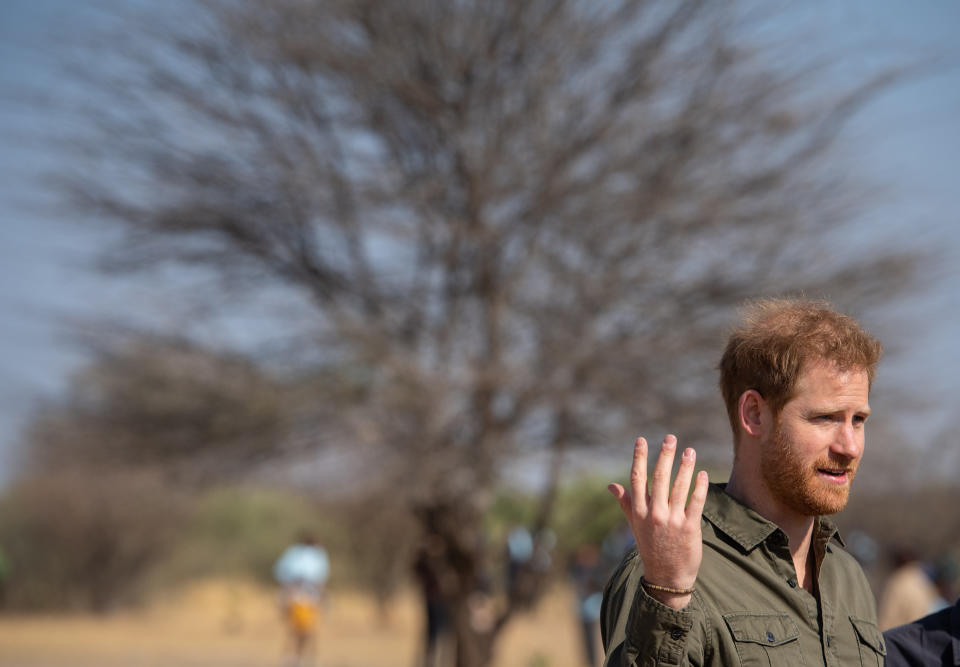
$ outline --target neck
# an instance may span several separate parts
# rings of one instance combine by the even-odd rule
[[[814,526],[816,517],[800,514],[782,505],[769,491],[764,484],[756,482],[762,479],[758,471],[738,472],[736,461],[725,491],[735,499],[777,525],[787,536],[790,553],[797,573],[797,579],[809,592],[813,590],[814,575],[810,553]],[[753,483],[743,481],[752,479]]]

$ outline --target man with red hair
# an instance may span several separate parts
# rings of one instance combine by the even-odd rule
[[[664,440],[647,489],[647,440],[638,437],[634,449],[629,491],[617,484],[609,485],[632,529],[638,548],[626,557],[605,590],[601,621],[608,666],[671,665],[882,665],[885,646],[876,624],[875,600],[860,566],[844,550],[835,526],[825,517],[844,508],[864,449],[864,425],[870,412],[869,393],[882,346],[854,320],[816,301],[764,300],[748,306],[740,327],[731,334],[720,364],[720,385],[733,433],[734,461],[728,484],[709,484],[706,472],[698,472],[688,504],[689,487],[694,478],[695,450],[684,449],[674,484],[669,483],[678,440],[670,434]]]

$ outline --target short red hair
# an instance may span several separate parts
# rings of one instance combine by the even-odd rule
[[[826,302],[794,299],[767,299],[749,302],[742,311],[741,325],[731,333],[719,365],[721,390],[736,443],[739,439],[738,407],[740,396],[752,388],[761,395],[776,415],[793,396],[799,377],[808,365],[821,361],[833,362],[841,370],[861,369],[867,372],[870,386],[874,378],[876,366],[882,355],[882,347],[879,341],[868,334],[854,318],[835,311]]]

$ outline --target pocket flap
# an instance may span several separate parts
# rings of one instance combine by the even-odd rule
[[[757,643],[769,646],[777,646],[799,639],[799,630],[791,618],[785,614],[765,614],[733,613],[724,615],[724,619],[736,641]]]
[[[869,646],[881,655],[886,655],[886,650],[882,635],[876,624],[870,621],[849,617],[861,642]]]

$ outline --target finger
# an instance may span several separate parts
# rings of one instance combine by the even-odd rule
[[[621,485],[614,483],[610,483],[607,488],[616,499],[621,509],[628,521],[631,519],[632,509],[632,503],[631,494],[624,489]]]
[[[695,449],[687,448],[682,453],[680,465],[673,485],[669,502],[671,513],[683,515],[693,474],[696,457]]]
[[[669,508],[668,501],[669,484],[676,447],[676,437],[668,433],[661,446],[661,450],[654,469],[650,493],[651,498],[650,509],[661,512],[665,515]]]
[[[632,509],[634,513],[642,517],[646,516],[647,510],[647,457],[648,449],[647,442],[643,437],[638,437],[634,446],[630,480],[630,495],[632,499]]]
[[[629,498],[630,495],[622,485],[615,483],[610,483],[607,488],[616,499],[622,508],[624,507],[625,500]],[[629,506],[624,509],[629,511]]]
[[[708,493],[709,481],[707,472],[701,470],[697,475],[693,492],[691,496],[689,504],[686,510],[686,516],[688,520],[692,520],[699,523]]]

